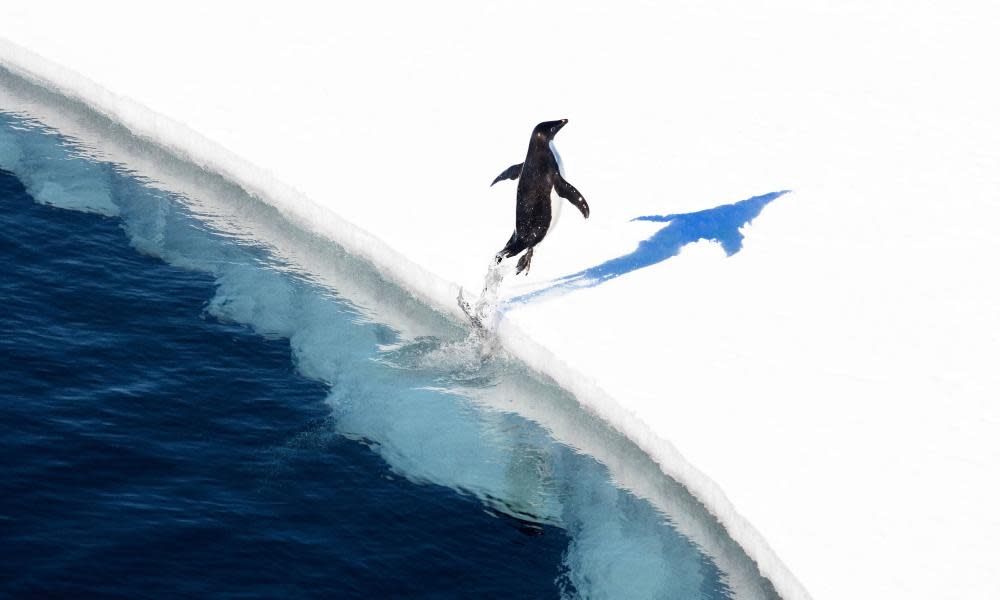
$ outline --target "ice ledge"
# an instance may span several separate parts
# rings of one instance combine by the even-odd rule
[[[460,286],[438,276],[414,262],[375,236],[316,203],[304,194],[184,124],[156,112],[127,97],[119,95],[89,79],[6,39],[0,38],[0,66],[30,82],[79,103],[121,125],[137,136],[205,170],[216,173],[276,208],[287,219],[301,229],[327,237],[375,266],[383,276],[399,284],[429,305],[457,319],[464,317],[454,301]],[[540,344],[508,318],[499,324],[498,337],[510,353],[576,396],[582,404],[628,437],[659,464],[663,472],[684,485],[716,516],[730,535],[756,561],[761,573],[771,581],[780,595],[787,600],[809,599],[810,595],[752,524],[739,513],[718,485],[693,465],[668,441],[657,436],[642,419],[619,403],[594,382]]]

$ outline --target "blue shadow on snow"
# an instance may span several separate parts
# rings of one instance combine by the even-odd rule
[[[744,237],[739,229],[757,217],[766,205],[790,190],[782,190],[705,210],[683,214],[657,215],[636,217],[633,221],[666,222],[666,226],[660,229],[647,239],[640,242],[637,248],[630,253],[555,280],[549,286],[508,300],[507,304],[523,303],[554,292],[593,287],[630,272],[662,262],[677,255],[684,246],[704,239],[719,242],[728,257],[740,251]]]

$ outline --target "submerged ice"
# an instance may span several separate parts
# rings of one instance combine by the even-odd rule
[[[78,145],[29,120],[0,112],[0,168],[13,172],[37,201],[72,210],[87,210],[120,219],[135,249],[172,264],[210,274],[218,287],[204,309],[211,317],[243,324],[261,335],[288,339],[297,371],[329,386],[330,426],[337,434],[372,445],[394,471],[412,480],[446,486],[474,495],[490,508],[528,522],[547,523],[564,528],[573,539],[565,553],[566,594],[589,598],[769,597],[773,593],[766,581],[748,576],[753,563],[740,564],[744,572],[723,569],[703,545],[718,529],[706,512],[700,544],[677,529],[673,516],[613,482],[607,466],[574,446],[556,440],[553,424],[537,416],[561,413],[589,428],[608,445],[628,444],[578,408],[567,394],[539,379],[500,352],[487,352],[463,329],[415,303],[405,292],[381,280],[372,270],[329,243],[299,232],[265,205],[230,188],[224,182],[200,183],[202,192],[226,188],[213,199],[172,191],[110,163],[91,160],[75,149]]]

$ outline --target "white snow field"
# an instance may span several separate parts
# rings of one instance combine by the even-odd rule
[[[506,277],[502,295],[511,299],[633,251],[650,237],[640,252],[547,293],[505,304],[497,333],[510,351],[575,394],[581,403],[624,433],[708,506],[785,598],[1000,598],[1000,285],[996,272],[1000,243],[993,232],[1000,216],[1000,95],[996,73],[1000,6],[993,2],[694,3],[370,3],[316,7],[306,3],[77,3],[37,0],[0,7],[0,65],[90,106],[198,165],[217,171],[275,206],[300,226],[329,236],[432,305],[461,318],[455,303],[458,285],[478,291],[488,262],[512,233],[516,183],[488,184],[507,166],[522,161],[531,129],[539,120],[570,119],[556,140],[569,179],[587,198],[593,215],[586,221],[567,202],[557,228],[538,249],[528,277]],[[686,215],[783,190],[790,193],[704,214]],[[647,215],[683,215],[668,222],[630,221]]]

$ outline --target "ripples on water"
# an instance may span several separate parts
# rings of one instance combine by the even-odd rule
[[[684,598],[767,597],[773,593],[731,541],[670,481],[651,482],[648,499],[620,487],[606,466],[574,445],[592,445],[625,463],[637,452],[577,407],[563,392],[537,379],[501,352],[487,352],[459,326],[428,310],[327,241],[303,234],[266,206],[203,174],[199,193],[176,191],[94,156],[95,152],[23,116],[0,112],[0,257],[3,262],[0,355],[0,449],[6,465],[0,484],[0,593],[116,596],[231,595],[254,597],[519,597]],[[688,512],[664,515],[663,503]]]

